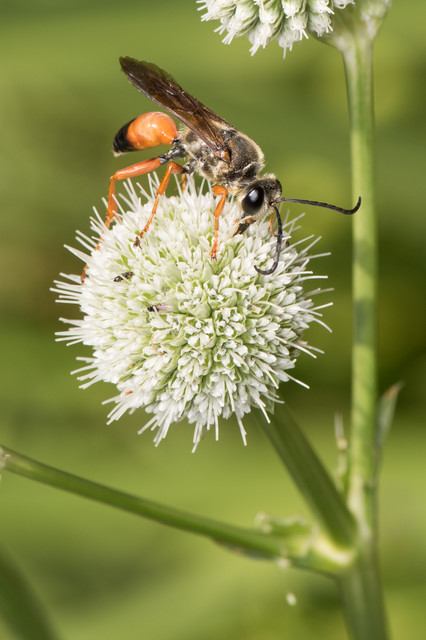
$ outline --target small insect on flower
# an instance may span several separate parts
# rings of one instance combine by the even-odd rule
[[[166,164],[167,168],[157,190],[151,214],[143,228],[136,236],[135,245],[139,247],[141,239],[149,229],[157,209],[160,197],[164,194],[172,174],[181,174],[185,177],[196,172],[214,184],[213,193],[220,197],[214,211],[214,235],[210,253],[211,258],[215,259],[218,248],[219,219],[228,194],[235,195],[241,212],[236,234],[242,233],[254,222],[264,219],[267,215],[275,212],[278,228],[274,262],[268,270],[256,270],[265,275],[273,273],[278,265],[282,241],[280,214],[276,205],[282,201],[296,202],[333,209],[344,214],[353,214],[360,207],[361,198],[353,209],[345,209],[328,203],[282,197],[282,187],[277,178],[271,173],[260,175],[265,163],[263,153],[256,143],[185,91],[168,73],[151,63],[124,57],[119,59],[122,69],[135,87],[182,122],[179,130],[170,115],[158,111],[142,114],[121,127],[114,139],[114,150],[117,155],[130,151],[144,150],[164,144],[172,146],[168,152],[117,171],[110,179],[106,224],[107,228],[116,215],[115,185],[117,181],[145,174]],[[189,158],[184,165],[176,163],[174,158]]]
[[[71,344],[82,343],[92,348],[92,354],[83,358],[83,366],[77,371],[82,388],[102,380],[113,384],[118,391],[110,401],[115,405],[109,415],[109,421],[118,420],[125,412],[143,408],[153,416],[140,431],[150,428],[156,431],[155,442],[159,443],[166,435],[171,425],[185,420],[195,425],[193,441],[194,449],[209,428],[218,433],[220,420],[235,416],[245,442],[243,418],[252,408],[259,407],[266,417],[277,400],[279,384],[290,380],[299,382],[292,374],[299,354],[315,355],[317,350],[307,344],[303,335],[311,323],[321,323],[322,305],[312,301],[322,290],[305,286],[319,277],[310,269],[311,248],[317,241],[311,237],[299,241],[294,238],[297,222],[284,217],[282,225],[282,251],[278,266],[270,276],[264,277],[255,270],[255,265],[266,266],[277,242],[265,221],[249,228],[244,235],[234,233],[239,207],[235,199],[225,201],[218,237],[221,249],[215,261],[210,258],[210,249],[213,237],[212,215],[216,207],[216,199],[210,188],[206,192],[195,186],[193,177],[189,175],[185,191],[177,184],[178,195],[162,197],[150,231],[144,238],[142,250],[134,245],[135,236],[149,218],[158,193],[159,179],[153,174],[149,176],[151,191],[138,196],[130,183],[126,183],[127,194],[116,215],[116,223],[107,228],[99,215],[92,220],[93,237],[78,236],[84,250],[71,249],[87,266],[88,277],[82,283],[79,275],[64,275],[55,287],[59,302],[79,305],[83,316],[79,319],[62,320],[70,326],[57,337]]]

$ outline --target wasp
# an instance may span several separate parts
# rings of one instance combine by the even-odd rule
[[[151,112],[140,115],[121,127],[115,136],[113,147],[115,155],[166,145],[171,146],[167,152],[114,172],[110,180],[106,226],[110,225],[116,214],[115,186],[117,181],[142,175],[167,165],[157,190],[151,214],[145,226],[135,240],[135,246],[139,245],[142,237],[148,230],[157,209],[159,200],[165,191],[172,174],[185,176],[196,172],[214,184],[213,193],[219,197],[214,214],[214,232],[211,255],[214,260],[218,247],[219,219],[228,194],[234,195],[242,212],[235,234],[243,233],[250,224],[274,212],[277,220],[277,240],[275,257],[271,268],[267,270],[255,269],[264,276],[273,273],[278,265],[282,242],[282,224],[277,204],[284,201],[295,202],[332,209],[345,214],[353,214],[359,209],[361,197],[353,209],[346,209],[322,202],[282,197],[282,183],[271,173],[261,174],[265,164],[263,152],[255,142],[184,90],[171,75],[154,64],[123,56],[120,60],[121,68],[135,87],[167,112]],[[174,159],[186,159],[185,163],[179,164]],[[171,116],[175,117],[180,123],[179,129]]]

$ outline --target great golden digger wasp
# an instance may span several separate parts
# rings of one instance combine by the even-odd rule
[[[145,174],[166,164],[167,168],[159,185],[151,214],[145,226],[135,241],[136,247],[147,231],[155,214],[160,197],[165,191],[172,174],[189,174],[196,172],[214,184],[213,193],[220,197],[214,213],[214,237],[210,257],[215,258],[217,253],[219,220],[228,193],[235,196],[243,213],[235,234],[244,232],[250,224],[265,217],[273,208],[278,224],[276,251],[273,265],[267,270],[256,269],[261,274],[268,275],[274,272],[278,265],[282,239],[282,226],[277,204],[283,201],[294,202],[328,208],[346,214],[354,214],[361,204],[361,197],[354,208],[349,210],[322,202],[282,197],[282,186],[274,174],[259,175],[264,167],[264,156],[258,145],[188,93],[165,71],[153,64],[124,56],[120,60],[121,68],[136,88],[179,120],[181,124],[179,130],[171,116],[161,112],[152,112],[140,115],[123,126],[115,136],[113,148],[116,155],[163,145],[171,145],[170,150],[158,156],[119,170],[111,177],[109,191],[106,225],[110,224],[116,213],[115,186],[117,181]],[[175,162],[175,158],[188,158],[184,165]]]

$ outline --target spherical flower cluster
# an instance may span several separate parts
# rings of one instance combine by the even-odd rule
[[[291,50],[294,43],[300,41],[310,33],[318,37],[324,36],[332,31],[332,17],[335,10],[343,9],[349,4],[353,4],[353,0],[197,0],[200,5],[200,9],[206,12],[202,15],[202,20],[220,20],[220,25],[216,30],[221,34],[227,32],[223,42],[229,44],[234,37],[247,36],[252,46],[250,51],[253,55],[260,47],[264,48],[275,39],[284,50],[284,56],[287,50]]]
[[[111,399],[116,405],[109,414],[109,422],[141,407],[154,415],[142,429],[156,430],[155,443],[162,441],[171,425],[185,419],[194,424],[194,449],[206,431],[213,427],[217,437],[220,419],[235,415],[245,441],[242,417],[256,406],[266,414],[278,399],[277,390],[280,383],[294,378],[290,374],[300,351],[314,356],[315,349],[308,347],[301,336],[312,321],[322,323],[320,309],[310,299],[319,289],[306,294],[303,288],[305,282],[317,277],[308,268],[310,247],[316,242],[311,238],[292,244],[290,237],[296,222],[284,220],[284,242],[278,267],[272,275],[261,275],[254,269],[269,267],[275,251],[276,239],[271,233],[267,221],[251,225],[244,234],[234,235],[241,211],[235,202],[228,202],[220,219],[217,260],[212,260],[210,253],[213,238],[215,198],[210,189],[205,193],[189,178],[186,190],[173,197],[162,196],[154,220],[137,247],[133,242],[151,213],[158,181],[154,176],[150,181],[151,193],[142,190],[139,197],[130,183],[116,220],[108,230],[98,215],[92,219],[93,238],[78,234],[85,251],[71,249],[87,266],[87,275],[82,284],[80,275],[61,275],[65,279],[55,283],[60,302],[78,304],[84,317],[74,320],[63,320],[71,326],[57,335],[59,340],[90,345],[94,355],[83,359],[86,365],[77,371],[82,388],[101,380],[115,384],[119,393]]]

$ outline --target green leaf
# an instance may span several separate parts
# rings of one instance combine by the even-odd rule
[[[332,543],[338,547],[348,547],[352,546],[355,529],[353,518],[345,503],[342,495],[337,488],[330,474],[308,441],[286,406],[279,405],[268,423],[264,420],[258,422],[267,435],[284,464],[327,535]]]
[[[398,382],[391,386],[382,396],[379,401],[377,423],[377,435],[376,444],[379,451],[381,451],[392,423],[400,390],[404,387],[402,382]]]

